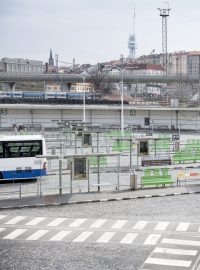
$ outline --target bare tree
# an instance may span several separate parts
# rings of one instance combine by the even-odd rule
[[[115,88],[114,82],[113,84],[111,77],[110,79],[102,70],[96,70],[91,73],[90,82],[93,84],[94,88],[95,91],[99,91],[103,94],[101,95],[111,94]]]
[[[168,91],[167,95],[168,95],[170,99],[177,99],[181,102],[189,102],[194,94],[194,90],[192,86],[192,85],[187,84],[183,83],[179,84],[178,84],[176,88],[172,90]]]

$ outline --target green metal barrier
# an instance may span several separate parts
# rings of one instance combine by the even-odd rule
[[[95,157],[89,157],[89,165],[95,167],[99,166],[98,165],[98,158],[94,156]],[[107,157],[101,157],[99,158],[100,166],[107,166]]]
[[[120,141],[115,141],[112,146],[112,151],[115,152],[120,152],[125,151],[130,149],[130,142],[128,141],[122,141],[118,140]]]
[[[172,179],[171,180],[171,175],[169,173],[169,168],[165,168],[159,169],[160,168],[156,168],[154,169],[148,169],[144,170],[144,174],[141,178],[141,185],[143,186],[150,185],[154,185],[158,186],[159,185],[172,184],[174,183]]]

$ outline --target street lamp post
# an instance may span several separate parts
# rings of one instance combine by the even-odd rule
[[[86,106],[85,101],[85,90],[84,88],[83,95],[83,115],[82,122],[85,123],[86,121],[86,108],[85,104]],[[82,79],[84,85],[85,81],[85,80],[87,76],[84,76],[80,74],[75,74],[73,75],[80,76]]]
[[[124,104],[123,100],[124,98],[124,90],[123,75],[123,69],[121,69],[121,134],[124,139]]]
[[[85,104],[86,106],[85,101],[85,90],[84,88],[83,96],[83,123],[87,122],[86,121],[86,107]],[[86,76],[81,76],[83,81],[83,85],[84,84]],[[82,86],[84,87],[84,85]]]
[[[121,135],[124,139],[124,76],[123,71],[125,70],[119,67],[114,65],[111,65],[106,67],[113,69],[111,68],[114,68],[118,69],[121,73]]]

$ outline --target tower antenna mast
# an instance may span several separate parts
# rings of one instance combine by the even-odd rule
[[[134,3],[133,18],[133,34],[130,34],[129,36],[128,43],[129,55],[129,59],[131,59],[133,61],[135,59],[136,51],[136,46],[135,31],[135,5]]]

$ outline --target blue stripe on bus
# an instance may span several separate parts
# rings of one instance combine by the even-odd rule
[[[31,171],[27,171],[23,170],[19,172],[15,171],[17,170],[9,171],[2,171],[3,177],[5,179],[9,179],[16,178],[14,179],[21,178],[33,178],[41,176],[43,176],[47,175],[47,170],[43,169],[34,169]]]

